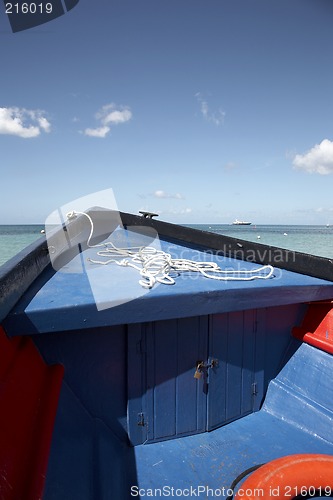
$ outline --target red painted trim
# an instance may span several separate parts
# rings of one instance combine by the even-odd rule
[[[16,500],[20,498],[27,500],[41,499],[44,487],[53,429],[64,370],[61,365],[47,366],[32,341],[29,337],[18,337],[13,341],[8,339],[2,327],[0,326],[0,449],[0,486],[1,498],[8,500]]]
[[[293,328],[292,332],[294,337],[298,338],[298,339],[323,350],[333,355],[333,302],[320,302],[310,304],[301,326]]]

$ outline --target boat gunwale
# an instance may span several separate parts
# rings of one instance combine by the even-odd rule
[[[0,268],[0,324],[29,287],[48,265],[50,261],[47,243],[44,236],[40,238],[26,247],[6,262]]]
[[[333,281],[333,259],[332,259],[265,244],[253,242],[229,236],[222,235],[199,229],[195,229],[185,226],[178,225],[154,219],[144,219],[142,217],[126,213],[121,213],[121,218],[125,227],[130,225],[132,231],[134,226],[147,225],[156,230],[159,235],[189,244],[194,244],[199,246],[204,249],[213,250],[216,252],[223,252],[224,256],[253,263],[265,265],[271,265],[275,267],[305,275],[330,281]]]
[[[233,237],[218,234],[203,230],[175,224],[124,212],[119,213],[124,228],[133,231],[140,231],[141,226],[150,227],[156,231],[158,235],[172,241],[180,242],[206,250],[212,251],[234,259],[265,265],[271,265],[275,267],[300,274],[333,282],[333,259],[304,253],[264,244],[252,242]],[[48,244],[43,236],[21,251],[0,267],[0,323],[4,319],[29,287],[50,263]],[[94,207],[86,211],[91,215],[105,217],[108,210],[98,207]],[[83,215],[74,220],[70,221],[70,224],[81,224]],[[60,233],[63,228],[59,228]]]

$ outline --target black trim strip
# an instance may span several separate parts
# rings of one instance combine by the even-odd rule
[[[50,262],[48,254],[47,244],[43,236],[16,255],[0,267],[0,324],[31,284],[41,273]]]
[[[259,243],[255,243],[244,240],[178,225],[168,223],[158,220],[146,218],[126,213],[120,213],[124,226],[148,226],[154,228],[158,234],[166,238],[178,240],[188,244],[197,245],[203,248],[221,252],[225,255],[239,260],[243,260],[260,264],[269,264],[273,266],[301,274],[323,279],[333,282],[333,259],[303,253],[263,244]]]

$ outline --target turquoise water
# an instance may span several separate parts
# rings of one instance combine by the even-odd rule
[[[330,258],[333,258],[333,226],[311,226],[263,225],[240,226],[226,225],[205,225],[202,224],[189,226],[195,228],[259,243],[271,245]],[[45,227],[42,225],[0,225],[0,265],[1,265],[31,243],[41,237],[41,230]]]
[[[191,225],[191,227],[250,241],[279,247],[301,252],[333,258],[333,226],[287,225],[257,225],[245,226],[223,225]]]
[[[45,227],[42,225],[0,225],[0,265],[4,264],[8,260],[27,246],[41,237],[41,231]]]

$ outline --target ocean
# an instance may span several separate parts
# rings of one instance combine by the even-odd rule
[[[271,245],[291,250],[303,252],[330,258],[333,258],[333,226],[303,225],[258,225],[242,226],[210,224],[203,224],[193,225],[186,225],[188,226],[199,229],[254,242]],[[0,266],[28,245],[42,236],[41,231],[45,227],[42,225],[0,225]]]
[[[192,227],[245,240],[283,248],[325,257],[329,258],[333,258],[333,225],[324,226],[314,225],[251,225],[247,226],[227,225],[216,225],[190,225]]]
[[[42,225],[0,225],[0,266],[23,249],[42,236],[41,231],[45,227]]]

